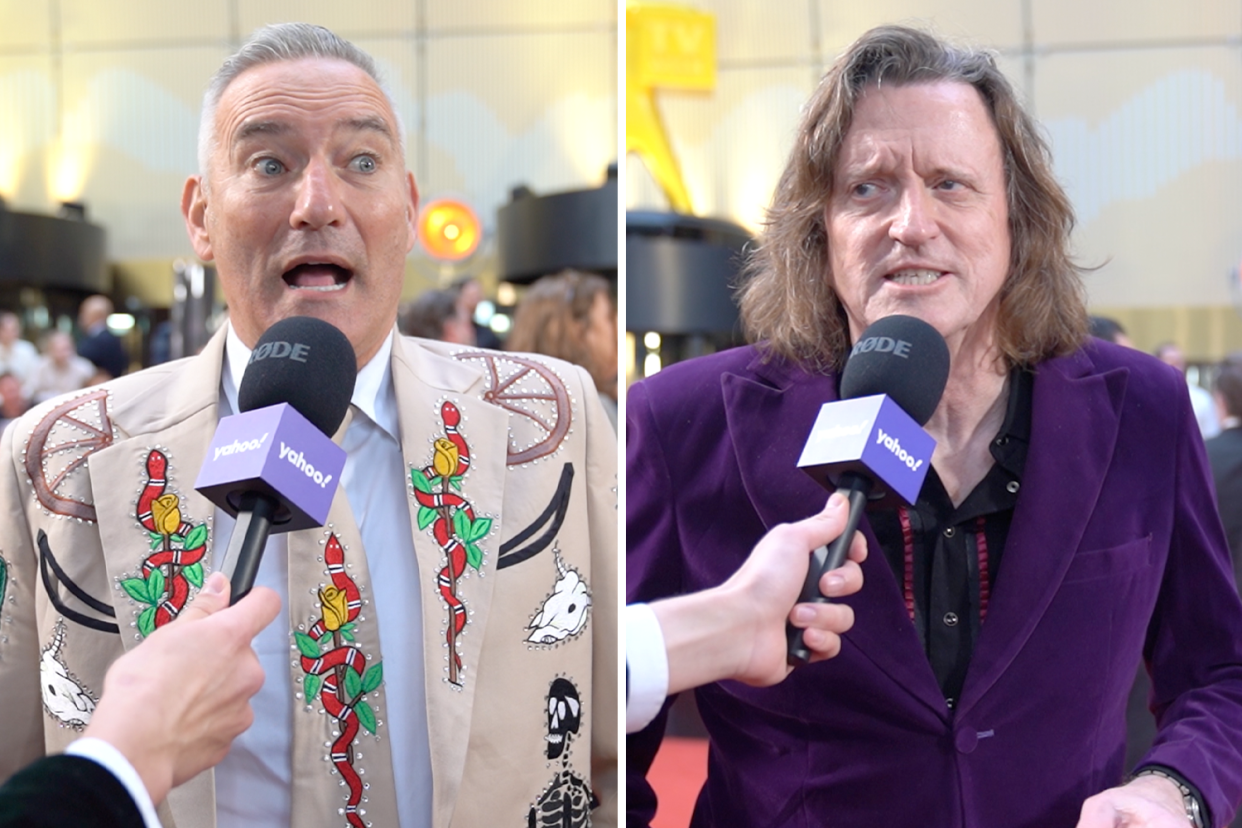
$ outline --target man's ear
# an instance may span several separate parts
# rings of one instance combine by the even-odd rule
[[[201,176],[191,176],[185,182],[181,202],[181,209],[190,241],[198,257],[204,261],[211,261],[214,257],[207,219],[208,200],[206,183]]]
[[[406,209],[407,213],[406,217],[408,226],[408,236],[407,253],[412,250],[417,238],[417,224],[419,201],[419,192],[413,174],[407,171],[407,175],[409,190],[409,199]]]

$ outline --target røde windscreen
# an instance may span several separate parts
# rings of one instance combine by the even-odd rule
[[[799,602],[828,602],[817,587],[822,574],[843,564],[867,499],[915,501],[930,463],[935,442],[921,427],[933,414],[944,391],[951,362],[947,347],[939,333],[927,323],[910,316],[893,315],[877,321],[864,331],[852,348],[841,378],[841,400],[823,405],[797,465],[827,488],[845,494],[850,504],[846,527],[840,538],[814,552]],[[811,655],[803,642],[802,630],[788,624],[788,662],[794,666],[806,663]]]
[[[238,391],[239,413],[220,420],[195,487],[217,505],[237,518],[221,568],[230,578],[232,604],[244,597],[253,585],[268,534],[318,526],[325,522],[344,466],[345,452],[331,440],[348,410],[356,377],[356,356],[346,336],[329,323],[311,317],[291,317],[273,324],[257,341]]]

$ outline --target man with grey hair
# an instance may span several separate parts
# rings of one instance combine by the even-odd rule
[[[230,312],[229,322],[197,357],[152,368],[35,409],[6,432],[0,454],[0,534],[9,587],[0,624],[0,724],[7,737],[0,778],[46,750],[58,749],[89,721],[107,665],[176,616],[223,557],[234,521],[192,489],[218,420],[238,410],[237,391],[256,341],[271,324],[291,316],[314,316],[344,331],[359,368],[350,414],[335,437],[349,457],[326,526],[272,537],[256,579],[282,596],[283,613],[254,640],[267,680],[255,700],[255,722],[216,769],[172,790],[159,815],[176,826],[468,826],[488,824],[615,824],[616,610],[615,445],[584,370],[551,359],[471,350],[398,336],[395,325],[406,259],[414,240],[419,191],[405,165],[399,121],[368,56],[323,28],[288,23],[261,29],[221,69],[205,95],[199,174],[187,180],[181,204],[190,240],[201,259],[215,263]]]

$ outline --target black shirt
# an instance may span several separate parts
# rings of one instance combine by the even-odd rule
[[[1020,488],[1029,445],[1033,374],[1017,369],[1011,375],[1006,414],[1002,426],[989,447],[995,463],[959,506],[954,507],[934,467],[930,468],[914,506],[869,511],[868,518],[906,600],[914,624],[937,679],[950,707],[957,701],[997,577]]]

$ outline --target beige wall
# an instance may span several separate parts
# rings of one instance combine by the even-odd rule
[[[518,4],[505,0],[296,0],[0,0],[0,193],[14,209],[47,212],[64,198],[85,201],[93,219],[108,229],[109,256],[128,278],[158,278],[159,262],[192,255],[177,207],[183,182],[196,168],[195,147],[201,94],[210,75],[251,30],[264,23],[297,20],[324,24],[373,54],[386,78],[407,131],[407,162],[417,177],[424,201],[447,195],[463,198],[479,212],[489,236],[472,269],[495,272],[489,242],[496,208],[507,201],[510,188],[525,183],[538,193],[597,186],[617,154],[617,8],[614,0],[547,0]],[[455,274],[429,261],[416,248],[406,292]],[[141,290],[143,296],[170,289],[154,283]]]
[[[802,104],[833,57],[868,27],[887,22],[930,24],[943,34],[998,49],[1004,69],[1023,93],[1050,136],[1058,173],[1072,198],[1080,220],[1075,244],[1083,262],[1100,266],[1086,277],[1092,307],[1124,315],[1133,311],[1141,342],[1180,338],[1195,358],[1217,358],[1229,343],[1242,344],[1242,296],[1235,284],[1242,246],[1242,0],[1191,0],[1175,3],[1140,0],[877,0],[863,4],[828,0],[690,0],[688,4],[717,15],[719,62],[717,90],[712,94],[660,93],[658,101],[697,211],[757,227],[784,160]],[[639,164],[631,163],[626,174],[629,207],[660,208],[665,201]]]

